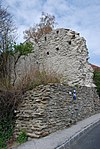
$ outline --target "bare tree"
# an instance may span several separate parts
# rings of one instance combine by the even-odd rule
[[[27,30],[24,31],[24,37],[26,40],[33,39],[34,39],[35,42],[38,42],[39,38],[44,34],[46,34],[52,31],[56,23],[55,22],[55,16],[51,15],[47,13],[42,12],[42,15],[41,15],[39,24],[37,24],[33,27],[31,27]]]
[[[8,12],[7,8],[3,8],[1,2],[0,3],[0,77],[1,79],[4,78],[10,77],[10,71],[11,73],[10,66],[10,56],[13,50],[13,46],[12,48],[14,42],[16,29],[14,24],[13,21],[11,14]]]

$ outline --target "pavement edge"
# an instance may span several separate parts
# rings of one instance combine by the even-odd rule
[[[59,146],[54,149],[69,149],[71,144],[74,143],[74,142],[79,140],[80,138],[81,137],[87,133],[92,129],[98,125],[100,124],[100,117],[99,120],[96,121],[91,123],[83,128],[82,130],[77,132],[77,133],[73,135],[62,144]]]

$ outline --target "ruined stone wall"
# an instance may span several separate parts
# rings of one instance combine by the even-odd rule
[[[41,70],[45,70],[50,72],[50,73],[54,72],[61,75],[61,84],[51,84],[44,86],[43,84],[35,89],[26,92],[23,97],[23,101],[20,105],[16,117],[16,124],[15,133],[18,134],[20,130],[25,129],[29,137],[37,138],[45,136],[49,134],[58,130],[66,128],[80,120],[88,117],[95,113],[100,111],[100,101],[95,90],[92,77],[93,77],[93,70],[88,61],[88,52],[85,39],[75,32],[68,29],[57,29],[46,35],[39,39],[38,43],[34,43],[34,53],[33,53],[26,57],[22,57],[16,67],[17,76],[17,80],[20,80],[21,76],[25,75],[25,73],[30,72],[34,68]],[[76,89],[77,99],[73,101],[73,90],[75,85],[77,85]],[[71,90],[72,94],[68,94]],[[69,84],[70,86],[66,85]]]
[[[76,87],[76,93],[77,97],[76,100],[73,100],[73,87],[68,86],[61,84],[51,84],[44,86],[42,85],[33,90],[28,91],[24,94],[23,99],[23,101],[19,107],[18,112],[16,116],[17,120],[16,121],[16,126],[15,133],[17,134],[21,131],[19,130],[25,129],[26,132],[29,137],[37,138],[45,136],[53,132],[66,128],[80,120],[81,120],[90,116],[100,111],[100,101],[96,93],[96,92],[95,88],[85,87],[82,86]],[[72,94],[68,94],[71,90]]]
[[[45,70],[50,72],[50,73],[54,72],[61,75],[61,82],[64,82],[70,84],[68,85],[78,84],[82,86],[85,86],[83,85],[90,87],[94,86],[92,78],[93,76],[93,70],[89,63],[88,62],[88,50],[86,46],[86,42],[84,38],[82,37],[80,37],[79,33],[77,33],[68,29],[64,29],[60,28],[62,29],[57,29],[44,36],[43,36],[39,39],[38,43],[34,43],[34,53],[25,58],[21,58],[16,68],[17,74],[17,78],[19,78],[28,71],[29,71],[33,68],[32,67],[38,68],[40,70]]]
[[[79,33],[77,33],[68,29],[57,29],[46,35],[42,37],[35,48],[38,53],[36,53],[37,60],[40,69],[45,69],[50,71],[51,72],[53,71],[57,73],[62,75],[62,82],[68,82],[68,84],[73,85],[71,84],[76,84],[88,86],[93,86],[92,75],[93,77],[93,70],[89,64],[88,61],[88,50],[86,46],[86,42],[84,38],[82,37],[80,37]]]

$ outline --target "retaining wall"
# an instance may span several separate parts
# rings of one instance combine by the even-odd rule
[[[41,85],[35,89],[26,92],[23,97],[23,102],[21,103],[17,112],[16,118],[16,124],[15,133],[18,134],[23,128],[26,131],[28,136],[33,138],[37,138],[45,136],[51,133],[68,127],[79,121],[92,115],[98,112],[99,110],[100,105],[100,101],[97,95],[95,88],[91,88],[83,86],[78,86],[74,89],[76,89],[76,100],[73,100],[73,93],[74,87],[66,86],[68,85],[58,84],[50,84],[45,86]],[[72,92],[71,93],[71,94],[68,93]]]

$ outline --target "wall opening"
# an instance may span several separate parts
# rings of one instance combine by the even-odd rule
[[[59,51],[59,48],[57,46],[56,51]]]
[[[71,39],[75,39],[75,33],[74,36],[73,34]]]
[[[88,56],[86,59],[87,63],[89,59],[89,58]]]
[[[47,39],[45,35],[45,37],[45,42]]]
[[[47,55],[49,55],[49,52],[47,52]]]
[[[71,41],[68,41],[69,45],[71,45]]]
[[[58,34],[59,32],[57,29],[56,33]]]

